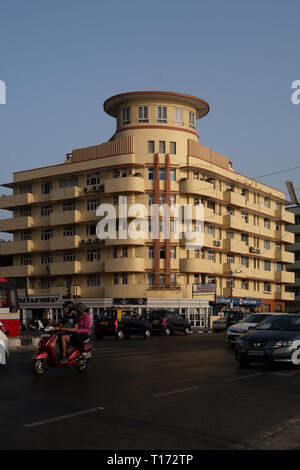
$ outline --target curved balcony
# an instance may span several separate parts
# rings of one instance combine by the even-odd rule
[[[116,259],[105,260],[105,269],[104,267],[105,272],[144,272],[145,266],[145,262],[144,258],[114,258]]]
[[[209,198],[212,198],[217,196],[216,191],[213,184],[210,183],[206,181],[197,179],[184,179],[179,181],[179,189],[180,193],[189,194],[197,194],[205,196]]]
[[[0,243],[0,255],[10,255],[23,253],[27,253],[32,251],[34,246],[34,242],[31,240],[27,240],[29,241],[11,241]]]
[[[35,196],[31,193],[25,193],[27,194],[22,194],[4,195],[0,197],[0,209],[4,209],[8,210],[17,207],[29,205],[33,203],[35,199]]]
[[[120,193],[133,192],[144,193],[145,189],[145,181],[143,177],[137,176],[126,176],[128,177],[110,178],[105,180],[105,194],[116,193]]]
[[[216,263],[212,261],[199,259],[195,258],[186,258],[180,260],[180,272],[187,273],[199,273],[218,274],[222,274],[223,270],[222,268],[222,264]]]

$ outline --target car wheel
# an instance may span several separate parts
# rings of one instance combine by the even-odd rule
[[[166,335],[164,336],[170,336],[171,334],[171,330],[168,326],[165,330],[164,334]]]
[[[123,340],[125,337],[125,335],[123,331],[122,330],[118,330],[117,335],[117,339],[119,340]]]
[[[150,338],[151,334],[151,330],[150,329],[146,329],[144,333],[144,337],[147,339]]]
[[[187,335],[190,333],[190,329],[188,327],[184,329],[184,334]]]

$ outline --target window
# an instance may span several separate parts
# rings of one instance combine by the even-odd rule
[[[276,201],[276,210],[281,210],[281,206],[282,207],[280,202]]]
[[[155,198],[154,194],[150,194],[148,197],[148,205],[150,206],[154,204],[155,202]]]
[[[31,240],[32,239],[31,236],[31,231],[29,230],[25,230],[27,231],[22,231],[20,235],[20,239],[23,241]]]
[[[30,265],[32,264],[31,257],[30,255],[21,255],[20,258],[20,264],[23,266]]]
[[[215,263],[215,252],[213,251],[208,251],[207,254],[207,259],[210,261],[214,261]]]
[[[172,141],[170,143],[170,154],[176,154],[176,142]]]
[[[21,208],[20,211],[20,217],[27,217],[31,216],[31,207],[27,207],[25,208]]]
[[[155,141],[151,140],[149,141],[148,142],[148,153],[155,153]]]
[[[114,179],[119,178],[120,174],[120,171],[116,169],[113,171],[113,177]]]
[[[263,309],[264,312],[271,312],[271,305],[269,304],[264,304]]]
[[[267,271],[271,271],[271,262],[267,260],[264,260],[264,270]]]
[[[229,215],[234,215],[234,211],[233,207],[229,206],[226,207],[226,213],[224,214]]]
[[[248,247],[249,243],[249,238],[248,234],[246,234],[242,233],[241,236],[241,241],[244,242]]]
[[[87,261],[89,262],[93,262],[100,261],[100,250],[98,249],[88,249],[87,254]]]
[[[122,256],[123,258],[127,258],[128,256],[128,249],[127,247],[123,247],[122,250]]]
[[[208,234],[209,234],[213,237],[215,237],[215,227],[210,225],[208,225],[207,230]]]
[[[87,277],[87,286],[90,287],[95,287],[100,286],[100,276],[98,275],[94,276],[91,276]]]
[[[47,183],[42,183],[41,186],[41,194],[49,194],[52,189],[52,183],[50,182],[45,182]]]
[[[245,223],[248,223],[249,221],[249,217],[248,213],[243,211],[241,214],[242,218]]]
[[[159,141],[159,153],[166,153],[166,142],[164,141]]]
[[[232,232],[227,231],[226,234],[226,239],[234,239],[234,233]]]
[[[244,256],[241,256],[241,264],[246,267],[249,268],[249,258]]]
[[[96,235],[96,224],[90,224],[86,226],[86,233],[89,237],[90,236]]]
[[[75,254],[71,251],[64,253],[63,256],[63,262],[66,263],[70,263],[74,261],[75,261]]]
[[[172,259],[176,259],[176,248],[175,246],[171,246],[170,251],[170,258]]]
[[[41,232],[41,240],[50,240],[53,236],[53,229],[42,229]]]
[[[52,264],[53,259],[52,254],[46,253],[48,254],[45,254],[41,255],[41,264],[46,265],[50,264],[51,262]]]
[[[215,202],[211,200],[207,200],[207,207],[208,209],[212,209],[214,214],[215,212]]]
[[[183,108],[175,108],[174,111],[174,119],[175,123],[182,125],[184,124],[184,112]]]
[[[176,203],[176,195],[172,194],[171,196],[170,194],[170,205],[171,207],[175,205]]]
[[[69,187],[78,186],[78,177],[76,176],[72,176],[62,179],[59,180],[59,189]]]
[[[260,267],[260,260],[258,258],[254,258],[254,269],[259,269]]]
[[[227,255],[227,261],[225,262],[232,264],[230,263],[234,263],[234,255],[228,254]]]
[[[270,219],[268,218],[264,218],[264,227],[268,229],[270,229]]]
[[[42,206],[41,209],[41,214],[42,218],[44,216],[50,216],[51,213],[52,215],[52,205],[45,205],[47,206]]]
[[[163,106],[157,106],[157,122],[166,123],[167,121],[167,107]]]
[[[275,271],[281,271],[283,270],[283,266],[282,263],[280,263],[276,262],[275,265]]]
[[[116,246],[113,251],[113,258],[118,258],[118,249]]]
[[[100,202],[100,200],[98,199],[90,199],[88,200],[87,201],[87,211],[96,211],[98,206],[99,206]]]
[[[122,122],[123,126],[125,124],[129,124],[130,122],[130,108],[128,107],[123,109],[122,110]]]
[[[175,273],[171,273],[170,276],[170,285],[172,286],[176,286],[176,275]]]
[[[32,193],[32,185],[30,184],[24,184],[19,186],[19,193],[22,194]]]
[[[197,127],[196,126],[196,117],[195,113],[191,112],[189,112],[189,126],[193,128]]]
[[[161,180],[165,180],[165,168],[160,168],[159,171],[159,179]]]
[[[154,286],[155,284],[155,274],[153,273],[148,273],[148,283],[150,286]]]
[[[128,283],[128,277],[127,273],[122,273],[121,276],[122,280],[122,284],[125,285],[129,284]]]
[[[95,172],[97,173],[93,173],[87,174],[87,177],[86,182],[87,186],[92,186],[101,184],[100,183],[100,179],[99,172]]]
[[[154,168],[148,168],[148,179],[150,180],[154,180]]]
[[[69,226],[65,227],[63,227],[63,236],[74,236],[75,234],[75,227]]]
[[[241,281],[241,288],[247,290],[249,290],[249,281],[244,279]]]
[[[165,259],[166,255],[165,257],[166,254],[165,252],[165,248],[164,246],[160,246],[160,259]]]
[[[270,282],[264,282],[264,292],[266,292],[270,293],[271,291],[271,286]]]
[[[268,197],[264,197],[264,207],[269,208],[270,208],[270,198]]]
[[[149,122],[148,115],[148,106],[139,106],[138,110],[139,116],[139,122]]]
[[[40,289],[47,289],[51,287],[52,281],[48,278],[44,278],[40,279],[38,284]]]
[[[75,209],[75,202],[74,200],[72,201],[68,201],[63,203],[63,210],[64,212],[69,211],[74,211]]]
[[[114,285],[118,285],[119,281],[118,274],[114,274],[113,281]]]
[[[270,240],[264,240],[264,249],[266,250],[270,250]]]
[[[281,229],[281,225],[280,222],[276,222],[276,231],[279,231]]]
[[[166,282],[166,278],[165,274],[160,274],[159,277],[159,282],[160,286],[164,286]]]

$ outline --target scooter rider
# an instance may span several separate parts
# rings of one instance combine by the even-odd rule
[[[83,345],[86,340],[89,339],[91,332],[91,319],[89,314],[87,311],[87,307],[82,303],[80,303],[75,306],[75,311],[78,317],[78,327],[72,339],[76,347],[77,346],[81,356],[85,357],[84,347]]]
[[[78,318],[76,313],[74,313],[75,307],[74,303],[71,301],[66,301],[63,305],[64,315],[62,321],[63,327],[61,331],[67,332],[61,336],[62,357],[60,362],[67,362],[67,358],[66,356],[68,344],[69,344],[71,340],[72,334],[77,332],[78,326]]]

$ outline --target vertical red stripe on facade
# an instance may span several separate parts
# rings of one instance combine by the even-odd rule
[[[154,249],[155,265],[155,286],[158,287],[160,283],[160,227],[159,216],[156,220],[155,232],[156,234]],[[154,199],[155,205],[159,206],[160,199],[159,174],[159,155],[155,153],[155,180]]]
[[[166,286],[169,287],[170,285],[170,281],[171,261],[170,238],[171,234],[170,225],[170,218],[166,213],[166,231],[167,235],[165,248],[166,254],[165,252],[166,281]],[[166,156],[166,203],[169,208],[171,203],[170,198],[171,187],[170,186],[170,156],[168,153]]]

